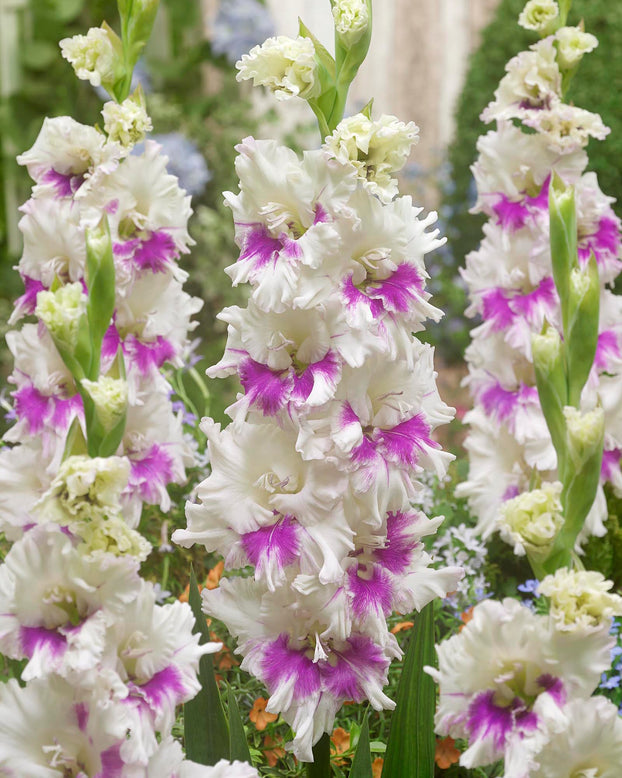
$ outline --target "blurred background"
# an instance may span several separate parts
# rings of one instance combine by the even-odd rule
[[[162,0],[154,34],[135,75],[146,93],[156,139],[164,146],[170,168],[193,198],[192,234],[198,245],[183,265],[190,274],[189,292],[204,299],[197,352],[202,366],[216,362],[222,353],[225,329],[214,319],[223,306],[242,302],[242,291],[233,289],[222,269],[236,260],[230,212],[222,206],[222,191],[236,188],[234,145],[247,135],[277,137],[299,150],[320,145],[314,117],[302,100],[277,105],[273,98],[236,81],[234,63],[254,45],[275,34],[296,35],[298,15],[329,48],[333,32],[328,0]],[[429,269],[435,304],[446,311],[445,320],[427,333],[444,367],[441,377],[447,401],[460,405],[463,400],[457,388],[463,371],[461,360],[471,323],[462,316],[466,303],[458,269],[481,236],[481,220],[468,214],[475,193],[470,171],[477,137],[486,130],[477,117],[491,98],[509,58],[534,40],[515,23],[525,0],[376,0],[371,51],[352,88],[349,112],[356,112],[374,96],[376,115],[385,112],[419,124],[422,136],[402,174],[402,190],[427,210],[438,210],[440,232],[448,237],[447,245],[430,257]],[[31,184],[25,172],[15,164],[15,155],[32,146],[44,117],[67,114],[90,125],[98,121],[104,95],[78,79],[60,55],[57,41],[107,21],[114,27],[118,26],[115,0],[0,0],[0,329],[5,327],[14,300],[21,292],[19,276],[12,268],[21,254],[18,206],[28,198]],[[616,104],[622,91],[622,3],[605,0],[574,0],[571,24],[585,17],[587,30],[599,36],[600,48],[584,60],[570,96],[577,105],[600,113],[613,132],[605,144],[592,143],[590,157],[605,192],[619,198],[622,193],[622,178],[618,171],[622,154],[622,118]],[[232,382],[210,382],[213,415],[219,419],[236,390]],[[3,337],[0,346],[0,382],[11,371]]]

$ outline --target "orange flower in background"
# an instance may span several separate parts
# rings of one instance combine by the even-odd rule
[[[398,622],[391,628],[390,632],[393,634],[397,634],[402,631],[410,629],[414,626],[414,622],[410,621],[405,621],[403,622]]]
[[[384,761],[382,757],[376,757],[372,763],[372,772],[373,778],[381,778],[383,766]]]
[[[278,744],[282,743],[282,738],[274,738],[269,735],[266,735],[263,741],[264,749],[264,755],[269,766],[273,768],[275,767],[279,759],[283,758],[286,754],[285,749]]]
[[[223,648],[214,655],[215,663],[218,670],[223,671],[229,670],[233,667],[239,665],[239,663],[233,656],[231,651],[227,646],[223,644]]]
[[[212,590],[218,587],[220,579],[224,570],[224,562],[225,561],[221,560],[209,571],[204,584],[205,588],[209,590]]]
[[[346,760],[340,756],[350,749],[350,733],[345,731],[343,728],[339,727],[334,730],[330,738],[332,745],[331,750],[336,758],[334,759],[335,763],[339,765],[344,764]]]
[[[452,765],[458,762],[460,757],[460,751],[456,748],[454,739],[450,737],[447,737],[442,739],[437,739],[435,750],[435,763],[442,769],[447,769]]]
[[[473,612],[474,606],[472,606],[461,614],[461,619],[463,623],[458,630],[460,631],[472,620],[473,616]]]
[[[258,731],[263,731],[269,723],[271,723],[277,720],[278,716],[277,714],[266,712],[266,706],[269,701],[262,697],[256,699],[250,712],[249,713],[249,717]]]

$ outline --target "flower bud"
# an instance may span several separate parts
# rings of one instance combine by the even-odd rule
[[[514,546],[514,552],[521,556],[526,554],[540,560],[546,557],[553,541],[563,523],[561,497],[562,485],[559,481],[551,483],[543,483],[541,488],[526,492],[504,503],[501,508],[501,515],[498,522],[501,537],[508,543]]]
[[[535,31],[544,35],[559,14],[559,8],[556,0],[529,0],[520,15],[518,21],[519,25],[526,29]]]
[[[284,100],[294,97],[309,99],[317,96],[321,88],[318,73],[318,68],[313,41],[305,37],[290,38],[283,35],[267,39],[262,45],[256,46],[236,64],[238,81],[253,79],[254,86],[263,85],[273,91],[277,99]]]
[[[122,419],[126,411],[128,399],[128,385],[124,379],[117,379],[107,376],[102,376],[96,381],[84,379],[80,383],[92,399],[95,405],[97,415],[104,429],[109,431]]]
[[[605,579],[601,573],[593,571],[574,571],[567,568],[561,568],[552,575],[545,577],[538,587],[538,593],[550,598],[550,614],[558,630],[567,632],[586,631],[590,632],[602,629],[609,630],[613,616],[622,616],[622,596],[610,593],[613,583]]]
[[[605,417],[603,409],[599,407],[587,412],[583,412],[572,406],[565,406],[563,411],[566,422],[567,433],[568,451],[572,462],[579,468],[596,453],[599,447],[602,449],[605,423]]]
[[[559,66],[565,69],[575,68],[579,63],[584,55],[594,50],[598,45],[598,39],[593,35],[585,32],[579,28],[570,26],[571,27],[563,27],[557,31],[556,35],[558,54],[557,59]]]
[[[561,363],[563,354],[562,347],[562,342],[558,331],[553,327],[549,327],[545,333],[532,335],[532,352],[534,364],[547,375],[553,374]]]
[[[349,47],[357,43],[368,30],[370,22],[369,9],[368,10],[367,0],[336,0],[333,6],[332,12],[336,31],[345,47]]]
[[[61,54],[73,67],[78,78],[82,80],[88,80],[93,86],[97,87],[102,85],[106,88],[114,83],[118,77],[121,66],[117,50],[107,29],[101,27],[89,29],[87,35],[77,35],[60,41]]]
[[[140,92],[128,98],[119,104],[111,100],[103,105],[102,115],[104,120],[104,129],[111,141],[119,143],[127,154],[135,144],[143,140],[146,134],[153,129],[151,120],[146,111]]]
[[[82,283],[76,282],[59,287],[56,291],[42,291],[38,293],[35,314],[47,327],[55,341],[71,352],[76,348],[81,327],[83,326],[87,307],[87,296],[83,293]]]

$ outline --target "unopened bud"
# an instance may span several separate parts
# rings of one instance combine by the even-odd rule
[[[368,5],[366,0],[336,0],[332,10],[336,30],[342,41],[348,47],[357,43],[369,28],[370,20]]]
[[[38,293],[35,314],[46,326],[53,338],[70,351],[75,349],[82,324],[86,315],[87,297],[84,293],[81,283],[77,282],[62,286],[55,291],[42,291]]]
[[[526,29],[535,31],[539,33],[545,33],[552,23],[559,15],[559,8],[556,0],[529,0],[520,15],[518,21],[519,25]]]

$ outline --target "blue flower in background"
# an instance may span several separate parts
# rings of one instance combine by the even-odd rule
[[[165,134],[153,134],[148,137],[161,145],[163,153],[168,157],[167,171],[179,179],[179,185],[189,194],[195,196],[201,194],[212,177],[205,159],[195,144],[180,132],[174,132]],[[135,145],[134,153],[143,153],[144,143]]]
[[[272,18],[267,8],[256,0],[221,0],[219,10],[213,26],[212,51],[218,55],[223,55],[233,64],[237,61],[254,46],[275,35],[275,30]]]

